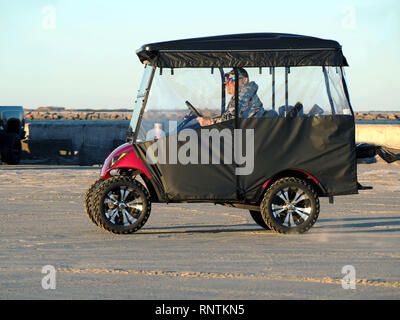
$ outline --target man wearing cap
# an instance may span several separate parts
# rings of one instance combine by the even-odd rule
[[[249,77],[247,71],[242,68],[238,68],[239,80],[239,101],[238,114],[239,118],[243,118],[256,117],[262,115],[264,111],[262,102],[260,100],[257,94],[258,86],[254,81],[249,82]],[[225,74],[225,84],[227,92],[232,96],[225,111],[221,116],[216,118],[202,117],[196,117],[202,127],[217,123],[235,118],[235,73],[233,69],[230,73]]]

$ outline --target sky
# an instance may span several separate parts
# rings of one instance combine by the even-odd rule
[[[352,104],[355,111],[400,111],[400,2],[396,0],[378,0],[292,1],[253,1],[217,1],[213,0],[187,1],[78,0],[0,0],[0,105],[21,105],[25,108],[36,108],[40,106],[59,106],[71,109],[84,108],[132,108],[144,68],[135,53],[138,48],[147,43],[195,37],[252,32],[271,32],[299,34],[336,40],[340,43],[350,66],[345,70]]]

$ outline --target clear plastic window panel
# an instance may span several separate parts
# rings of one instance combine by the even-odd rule
[[[222,83],[220,69],[202,68],[168,69],[156,70],[138,135],[138,141],[149,141],[176,133],[180,125],[186,117],[190,116],[194,119],[185,124],[185,128],[194,128],[199,125],[195,115],[191,112],[186,103],[187,101],[196,108],[201,115],[207,117],[217,117],[221,115],[222,99]]]
[[[245,68],[249,76],[248,82],[254,82],[258,87],[257,94],[263,105],[264,111],[264,116],[268,116],[285,117],[296,105],[299,110],[296,116],[323,116],[335,114],[336,115],[351,115],[350,107],[344,92],[342,77],[342,72],[341,68],[331,67],[324,68],[320,67],[293,67],[287,68],[283,67],[267,68]]]

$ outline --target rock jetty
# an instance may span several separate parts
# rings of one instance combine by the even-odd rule
[[[54,112],[56,111],[25,111],[25,118],[28,120],[131,120],[131,113],[125,112],[102,112],[92,111],[88,112],[70,111]]]
[[[68,110],[61,108],[57,110],[42,107],[35,110],[26,110],[25,117],[28,120],[131,120],[131,110],[86,110],[82,111],[76,110]],[[400,121],[400,112],[369,112],[364,111],[360,112],[355,112],[355,120],[367,120],[371,121],[375,120],[396,121]],[[184,115],[188,111],[182,110],[175,114],[171,113],[164,115],[166,119],[179,117]],[[146,113],[145,118],[151,118],[155,115],[154,111]],[[157,117],[161,116],[158,112]]]

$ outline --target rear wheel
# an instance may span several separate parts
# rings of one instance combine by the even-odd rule
[[[93,214],[98,226],[107,231],[118,234],[127,234],[135,232],[141,228],[147,221],[149,217],[151,209],[151,203],[149,199],[149,194],[146,188],[139,182],[127,176],[116,176],[104,181],[97,189],[92,201],[91,205],[93,209]]]
[[[265,194],[261,204],[261,214],[266,224],[273,230],[280,233],[303,233],[309,230],[315,223],[318,217],[320,208],[318,196],[312,186],[303,180],[297,178],[290,177],[284,178],[277,181],[269,188]]]
[[[271,230],[265,222],[260,211],[250,210],[249,211],[251,216],[256,223],[260,226],[267,230]]]

